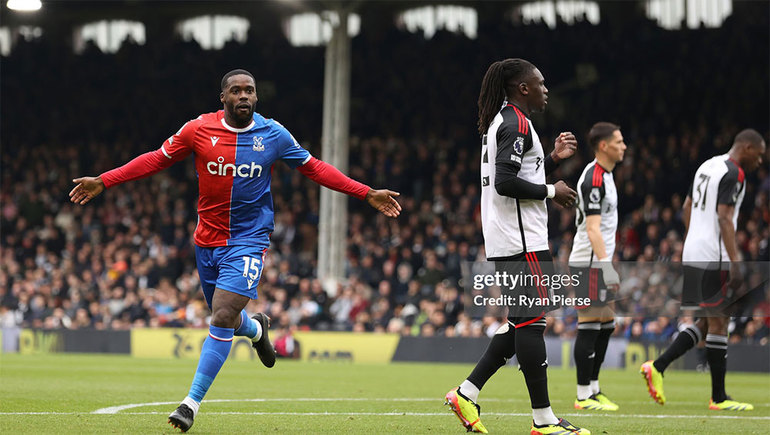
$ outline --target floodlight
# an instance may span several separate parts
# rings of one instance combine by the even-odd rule
[[[42,5],[40,0],[7,0],[7,7],[12,10],[19,11],[36,11],[41,9]]]

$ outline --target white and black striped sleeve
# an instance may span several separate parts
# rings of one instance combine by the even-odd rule
[[[583,199],[582,210],[585,216],[601,214],[601,205],[605,195],[605,188],[603,176],[604,172],[601,167],[595,164],[593,168],[589,170],[580,186],[582,199]]]
[[[731,161],[726,161],[728,171],[724,174],[719,183],[717,198],[717,204],[733,205],[736,204],[738,198],[744,186],[743,179],[744,179],[743,172],[740,168]]]
[[[501,113],[504,119],[497,132],[497,152],[495,162],[495,188],[499,195],[522,199],[544,199],[547,195],[547,189],[545,185],[534,184],[518,177],[518,173],[521,168],[524,154],[533,147],[531,132],[525,118],[523,121],[512,108],[506,108]]]

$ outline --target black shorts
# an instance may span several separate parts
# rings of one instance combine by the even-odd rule
[[[576,309],[584,309],[590,307],[603,307],[614,298],[614,293],[608,289],[604,281],[601,268],[575,267],[571,267],[569,272],[573,275],[578,275],[578,285],[574,287],[576,298],[586,299],[590,299],[590,304],[577,306]]]
[[[683,267],[683,285],[681,309],[686,310],[697,310],[698,314],[703,315],[712,315],[721,313],[725,308],[727,301],[727,280],[729,275],[727,270],[698,268],[685,265]]]
[[[499,257],[487,259],[495,262],[495,268],[497,272],[504,272],[514,276],[527,277],[523,285],[518,285],[512,289],[503,289],[503,293],[511,296],[516,303],[508,307],[508,320],[518,327],[541,321],[545,323],[543,318],[546,313],[560,307],[552,305],[553,293],[549,286],[542,285],[538,278],[545,275],[554,276],[553,260],[549,251],[545,250],[520,254],[508,257]],[[525,303],[519,303],[524,300],[533,302],[531,306]]]

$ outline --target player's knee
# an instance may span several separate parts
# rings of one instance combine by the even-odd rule
[[[236,323],[240,316],[240,310],[236,310],[232,307],[218,307],[213,310],[211,318],[211,325],[213,326],[225,328],[234,328],[238,325]]]
[[[506,321],[499,327],[495,333],[495,335],[502,335],[510,332],[513,328],[508,321]]]
[[[728,322],[728,318],[718,317],[714,317],[709,319],[708,324],[708,333],[713,334],[726,335],[727,331]]]
[[[519,363],[521,369],[525,374],[533,370],[535,371],[547,368],[546,352],[543,334],[545,328],[544,319],[540,321],[525,325],[516,329],[516,338],[517,356]]]

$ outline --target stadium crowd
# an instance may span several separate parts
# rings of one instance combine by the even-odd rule
[[[470,317],[463,309],[462,271],[464,262],[484,259],[479,212],[478,138],[475,134],[475,103],[483,67],[495,59],[519,53],[540,67],[552,92],[548,111],[533,120],[547,149],[560,130],[573,130],[581,140],[580,154],[559,167],[555,175],[573,185],[591,157],[583,135],[597,119],[620,123],[629,146],[624,162],[615,170],[620,220],[615,260],[629,263],[674,262],[682,258],[682,204],[697,165],[714,154],[726,152],[736,131],[747,126],[757,128],[768,138],[768,109],[756,95],[767,95],[767,58],[757,60],[749,35],[767,28],[767,16],[728,19],[720,29],[666,31],[640,17],[636,33],[620,39],[611,23],[563,25],[556,32],[541,24],[492,28],[475,39],[440,30],[431,40],[391,27],[361,34],[353,40],[350,175],[368,184],[401,192],[402,216],[394,221],[377,215],[361,202],[350,200],[345,281],[328,293],[315,277],[320,187],[283,165],[274,167],[275,229],[259,288],[259,296],[246,310],[268,312],[277,328],[397,332],[409,335],[479,336],[493,334],[502,319],[494,316]],[[197,277],[191,235],[196,224],[195,203],[197,184],[192,158],[148,179],[111,189],[84,208],[67,202],[73,176],[99,174],[157,146],[192,116],[217,109],[217,79],[231,67],[242,66],[256,73],[261,101],[257,111],[281,121],[314,155],[319,156],[323,48],[293,48],[284,40],[230,42],[223,50],[204,53],[195,42],[125,44],[116,55],[103,54],[93,45],[77,56],[46,35],[33,41],[21,41],[2,63],[3,100],[37,102],[37,111],[2,107],[2,189],[0,193],[0,326],[54,328],[206,327],[208,313]],[[746,261],[770,261],[770,174],[766,165],[750,176],[739,223],[738,246]],[[628,309],[659,299],[660,316],[632,315],[618,319],[617,336],[660,341],[676,333],[676,288],[643,275],[626,283],[648,289]],[[731,339],[767,344],[770,331],[770,294],[734,319]],[[551,248],[557,262],[566,263],[575,229],[574,212],[550,205]],[[549,321],[548,334],[570,337],[576,332],[576,311],[566,310]],[[43,60],[59,65],[58,75],[36,65]],[[502,51],[495,40],[517,40],[511,50]],[[711,42],[718,43],[725,56],[714,56]],[[728,98],[715,83],[730,84]]]

